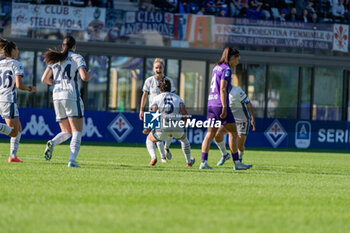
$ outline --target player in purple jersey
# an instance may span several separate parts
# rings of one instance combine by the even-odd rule
[[[244,164],[240,162],[237,150],[237,131],[234,118],[231,110],[229,106],[229,98],[228,94],[231,88],[231,73],[232,75],[231,67],[235,67],[239,62],[240,58],[240,54],[238,50],[228,47],[226,47],[223,52],[220,60],[214,68],[212,73],[212,77],[209,94],[208,103],[207,119],[209,120],[220,121],[229,134],[229,145],[231,150],[234,163],[234,170],[246,170],[253,166]],[[212,169],[207,163],[210,146],[217,132],[218,128],[214,126],[208,128],[206,136],[202,144],[202,152],[201,163],[199,169]]]

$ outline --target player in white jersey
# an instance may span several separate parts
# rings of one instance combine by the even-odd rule
[[[169,80],[171,84],[171,92],[174,93],[176,92],[176,88],[174,86],[172,79],[164,75],[164,65],[162,60],[158,58],[156,58],[153,64],[153,70],[155,74],[155,75],[150,77],[146,79],[143,88],[143,93],[141,101],[140,111],[140,115],[139,116],[140,120],[143,120],[143,110],[146,104],[147,98],[148,96],[149,106],[150,106],[153,100],[156,96],[160,94],[160,89],[159,91],[158,84],[159,80],[161,80],[165,78]],[[157,146],[159,151],[161,155],[161,161],[166,163],[167,159],[171,160],[172,156],[172,155],[169,149],[172,139],[172,137],[169,137],[165,139],[165,149],[164,146],[163,141],[161,141],[157,142]],[[143,132],[147,134],[150,131],[144,130]],[[166,155],[165,153],[166,150]]]
[[[27,91],[32,92],[36,92],[36,88],[31,86],[27,86],[23,84],[22,79],[24,72],[21,63],[15,60],[18,56],[18,51],[17,47],[15,43],[2,38],[0,38],[0,113],[1,117],[5,120],[6,124],[0,123],[0,132],[7,135],[11,137],[10,142],[10,156],[8,160],[9,163],[16,162],[23,162],[17,158],[17,152],[21,136],[22,128],[21,124],[19,120],[19,114],[16,102],[16,88]]]
[[[49,50],[44,53],[45,61],[48,65],[42,77],[42,82],[53,86],[53,99],[56,116],[56,120],[59,124],[61,129],[60,133],[56,135],[53,139],[48,141],[44,154],[44,158],[48,161],[50,161],[54,147],[55,146],[62,143],[72,137],[70,145],[70,153],[68,167],[79,167],[76,161],[76,158],[80,148],[82,135],[84,106],[80,94],[78,83],[78,73],[83,81],[89,81],[92,77],[92,73],[86,71],[86,64],[83,57],[80,55],[75,53],[76,47],[76,43],[74,38],[70,36],[66,36],[63,41],[62,46],[62,51]]]
[[[169,137],[173,137],[176,139],[180,140],[183,153],[184,153],[186,161],[188,167],[190,167],[195,163],[195,159],[191,157],[190,144],[186,136],[186,132],[185,128],[182,128],[169,122],[178,122],[184,118],[186,123],[187,114],[188,115],[184,104],[179,96],[171,92],[171,81],[167,79],[163,79],[159,81],[159,87],[161,94],[157,95],[153,100],[151,107],[152,111],[156,112],[161,114],[161,125],[160,129],[154,129],[149,133],[147,137],[146,144],[148,150],[151,158],[150,166],[154,166],[157,162],[156,150],[154,143],[158,141],[162,141]]]
[[[229,93],[229,104],[234,117],[235,118],[238,135],[238,148],[239,158],[241,162],[243,157],[245,146],[245,142],[249,132],[250,126],[252,124],[252,131],[255,131],[255,119],[252,105],[248,97],[244,91],[239,87],[233,86]],[[215,142],[222,154],[222,159],[216,164],[219,166],[223,165],[230,157],[230,155],[227,151],[223,137],[227,132],[222,126],[218,131],[215,137]]]

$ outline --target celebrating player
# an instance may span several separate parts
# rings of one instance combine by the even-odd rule
[[[252,105],[248,97],[244,91],[239,87],[233,86],[229,94],[229,105],[233,114],[235,120],[238,133],[238,148],[239,158],[242,163],[243,156],[245,147],[244,145],[250,129],[250,125],[252,125],[252,130],[255,131],[255,119]],[[227,132],[225,128],[221,126],[218,131],[215,137],[215,142],[222,154],[222,159],[216,164],[219,166],[223,165],[230,157],[230,155],[227,151],[223,137]]]
[[[208,102],[207,120],[211,120],[220,121],[229,134],[229,144],[234,162],[234,170],[244,170],[249,169],[253,165],[247,165],[240,162],[237,150],[237,132],[234,118],[231,110],[229,106],[229,100],[228,93],[231,88],[231,67],[238,65],[240,58],[240,54],[238,50],[228,47],[223,50],[221,59],[213,69]],[[208,128],[206,136],[202,144],[202,150],[201,163],[199,169],[212,169],[207,163],[210,145],[218,130],[216,126]]]
[[[162,60],[158,58],[156,58],[153,64],[153,70],[155,74],[155,75],[148,78],[146,80],[143,87],[143,93],[141,101],[140,111],[140,115],[139,116],[140,120],[143,120],[143,116],[144,112],[143,110],[146,104],[147,98],[148,97],[149,102],[149,106],[151,106],[151,104],[156,96],[160,94],[160,91],[158,87],[158,82],[164,78],[169,80],[171,84],[171,92],[174,93],[176,92],[172,79],[166,76],[164,76],[164,65]],[[166,159],[170,160],[172,157],[172,155],[169,149],[172,139],[172,137],[169,137],[165,139],[165,149],[164,146],[163,141],[159,141],[156,143],[159,151],[161,155],[161,161],[166,163]],[[146,133],[149,131],[145,131]],[[166,154],[165,156],[165,152],[166,150]]]
[[[76,158],[79,151],[82,137],[83,117],[84,106],[80,94],[77,77],[78,72],[83,81],[88,81],[92,78],[92,74],[90,71],[86,72],[86,64],[82,56],[75,53],[76,47],[76,43],[74,38],[70,36],[66,36],[63,41],[62,46],[62,51],[49,50],[44,53],[45,61],[48,65],[42,77],[42,82],[53,86],[53,95],[54,107],[56,115],[56,119],[62,131],[53,138],[54,139],[48,141],[44,154],[44,158],[48,161],[51,159],[54,147],[55,146],[62,143],[72,137],[70,145],[70,153],[68,167],[79,167],[76,161]]]
[[[149,133],[146,141],[146,145],[150,155],[152,159],[149,166],[154,166],[157,162],[156,150],[154,143],[158,141],[162,141],[170,136],[176,139],[180,140],[182,150],[185,156],[188,168],[190,167],[195,163],[195,159],[191,157],[190,144],[186,136],[185,128],[176,127],[171,123],[181,121],[184,116],[186,123],[187,112],[184,104],[180,97],[174,93],[170,93],[171,89],[171,82],[167,79],[160,79],[159,82],[159,86],[160,94],[154,98],[152,103],[151,108],[153,112],[159,111],[162,117],[161,128],[159,129],[154,129]]]
[[[31,86],[27,86],[23,84],[22,79],[24,74],[22,64],[16,60],[15,60],[18,56],[18,51],[17,47],[15,43],[2,38],[0,38],[0,113],[1,117],[5,120],[6,124],[0,123],[0,132],[7,135],[11,137],[10,142],[10,156],[8,160],[9,163],[16,162],[22,162],[17,156],[17,152],[21,136],[22,128],[21,124],[19,120],[19,115],[18,108],[16,102],[16,86],[18,89],[25,90],[31,92],[36,92],[36,88]]]

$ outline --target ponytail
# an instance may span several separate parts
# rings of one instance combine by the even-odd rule
[[[230,47],[226,47],[223,52],[222,55],[221,59],[220,60],[220,61],[216,64],[221,65],[222,63],[229,64],[229,62],[232,56],[238,57],[239,55],[240,57],[240,52],[236,49],[234,49]]]
[[[48,64],[53,64],[64,61],[68,56],[68,52],[76,45],[76,43],[75,39],[71,36],[66,36],[63,41],[62,45],[63,51],[55,50],[50,49],[43,54],[44,58],[44,61]]]

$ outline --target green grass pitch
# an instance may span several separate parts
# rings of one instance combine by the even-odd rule
[[[156,167],[148,167],[150,158],[145,147],[104,144],[87,145],[83,143],[78,158],[82,169],[67,168],[69,144],[56,146],[51,162],[44,161],[42,155],[45,145],[23,141],[18,152],[20,158],[26,162],[22,164],[8,164],[9,143],[2,141],[0,147],[0,233],[18,232],[23,233],[54,232],[140,232],[183,233],[208,232],[212,233],[229,232],[246,232],[287,233],[304,232],[308,233],[321,232],[350,232],[350,154],[337,152],[305,152],[266,150],[246,150],[245,161],[254,164],[253,169],[246,171],[232,171],[232,160],[219,168],[215,166],[220,156],[218,150],[212,149],[209,154],[209,164],[216,169],[210,171],[199,171],[200,149],[192,149],[192,154],[197,160],[194,167],[187,168],[180,148],[173,146],[173,159],[167,164],[158,163]]]

